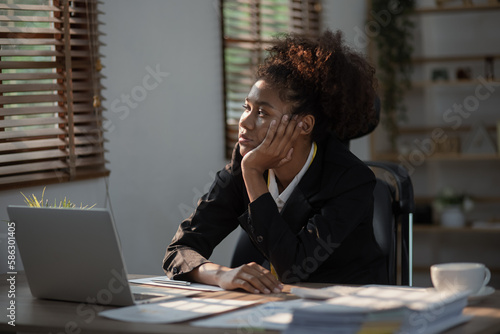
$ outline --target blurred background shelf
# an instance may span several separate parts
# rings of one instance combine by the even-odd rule
[[[500,10],[500,5],[493,2],[488,4],[478,4],[467,6],[458,6],[454,5],[446,6],[444,5],[440,7],[424,7],[416,9],[415,14],[438,14],[445,13],[443,14],[462,13],[479,12],[483,11]]]
[[[474,0],[472,5],[465,5],[460,1],[443,1],[440,7],[437,0],[417,1],[417,7],[410,17],[414,25],[410,42],[413,48],[412,59],[413,73],[411,79],[412,86],[402,99],[407,111],[397,115],[397,129],[395,142],[389,141],[390,128],[383,127],[389,116],[384,113],[384,101],[382,100],[381,124],[371,136],[371,160],[395,162],[406,168],[411,174],[416,198],[427,198],[426,203],[431,203],[444,188],[450,187],[460,193],[464,193],[476,199],[478,204],[472,213],[468,213],[467,221],[500,219],[500,206],[497,201],[500,196],[500,164],[500,64],[500,44],[498,38],[500,27],[500,2],[491,0]],[[479,132],[487,137],[491,150],[477,150],[469,149],[475,141],[475,135]],[[374,64],[377,64],[377,56],[380,51],[376,49],[376,42],[369,49]],[[436,73],[446,72],[445,79],[435,77]],[[368,20],[378,20],[369,11]],[[381,93],[385,87],[381,86]],[[436,134],[440,136],[437,141]]]
[[[500,154],[473,154],[451,153],[434,153],[430,155],[426,155],[422,162],[429,161],[500,161]],[[395,153],[387,152],[389,153],[378,153],[372,156],[374,160],[385,161],[391,161],[396,162],[409,161],[411,158],[411,154],[407,155]]]
[[[492,278],[489,285],[496,289],[500,289],[500,228],[474,228],[470,227],[456,228],[451,228],[429,225],[414,225],[414,256],[413,260],[414,280],[413,279],[414,286],[424,286],[428,287],[432,286],[430,278],[430,266],[437,263],[454,262],[477,262],[484,263],[492,271]]]
[[[390,115],[384,113],[384,103],[382,98],[381,125],[371,135],[371,160],[390,161],[405,167],[409,172],[413,183],[417,208],[414,218],[413,258],[415,286],[432,286],[430,278],[430,266],[437,263],[450,262],[481,262],[488,266],[492,272],[491,286],[500,289],[500,172],[500,45],[498,35],[500,28],[500,2],[491,0],[473,0],[473,6],[466,6],[460,1],[443,1],[441,6],[437,6],[440,0],[422,0],[416,2],[417,9],[409,17],[415,26],[408,41],[413,48],[411,59],[413,71],[410,79],[411,87],[402,98],[406,111],[395,116],[397,132],[391,132],[392,127],[384,127],[392,120]],[[441,226],[441,212],[435,210],[434,203],[443,190],[452,187],[457,193],[467,195],[474,203],[473,208],[465,213],[466,226],[454,228]],[[374,64],[378,64],[377,57],[381,50],[377,50],[377,35],[368,50]],[[476,138],[489,145],[487,149],[470,149],[478,147],[484,148]],[[368,19],[380,23],[375,15],[369,12]],[[384,89],[391,86],[380,84],[381,99]],[[391,142],[390,135],[395,133],[397,139]]]

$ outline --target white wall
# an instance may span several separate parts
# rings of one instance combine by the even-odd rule
[[[112,171],[109,181],[110,197],[129,273],[162,274],[161,263],[165,249],[183,218],[187,217],[201,195],[212,181],[214,173],[224,166],[222,94],[220,33],[217,0],[104,0],[100,10],[105,13],[98,19],[105,23],[100,30],[107,35],[101,38],[106,45],[102,47],[105,80],[103,80],[107,123],[108,168]],[[324,3],[325,25],[333,30],[344,29],[347,41],[354,43],[354,27],[364,25],[364,1],[329,0]],[[47,186],[46,199],[66,197],[77,203],[105,205],[106,191],[104,179]],[[236,236],[234,234],[217,248],[212,259],[221,264],[229,264]],[[18,190],[0,192],[0,219],[6,219],[5,205],[24,203]],[[368,146],[365,138],[352,142],[352,149],[363,159],[367,158]],[[2,253],[5,247],[5,227],[1,224],[0,235],[1,258],[6,258]],[[43,187],[19,189],[26,194],[40,194]],[[0,262],[0,272],[5,271],[5,264]],[[159,71],[156,81],[151,72]]]
[[[213,178],[212,174],[224,166],[223,137],[222,71],[220,59],[221,50],[217,2],[202,0],[179,1],[175,0],[122,1],[106,0],[101,8],[104,13],[100,20],[105,22],[102,53],[106,56],[104,74],[108,77],[104,81],[110,131],[107,135],[111,173],[111,198],[129,272],[144,273],[162,273],[161,262],[166,248],[181,221],[188,216],[205,187]],[[218,262],[229,262],[229,252],[218,252]],[[149,74],[150,70],[162,72],[158,80]],[[126,95],[130,96],[131,103],[126,101]]]
[[[366,0],[353,0],[349,1],[343,0],[323,0],[323,26],[333,31],[340,30],[344,33],[345,42],[353,48],[364,54],[366,53],[367,39],[364,33],[367,13]],[[350,146],[351,151],[361,159],[366,160],[370,160],[370,136],[367,136],[351,141]]]

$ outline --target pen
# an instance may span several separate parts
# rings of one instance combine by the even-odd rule
[[[173,280],[152,280],[152,282],[157,283],[168,285],[178,285],[187,286],[191,284],[192,283],[187,281]]]

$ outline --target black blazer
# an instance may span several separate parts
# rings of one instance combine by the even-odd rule
[[[248,234],[253,243],[275,268],[282,283],[293,283],[298,281],[355,284],[388,283],[387,264],[375,240],[372,227],[374,175],[366,165],[351,153],[345,145],[333,136],[319,144],[315,159],[293,192],[280,213],[271,195],[266,193],[250,204],[239,165],[242,158],[237,144],[230,164],[218,172],[209,192],[201,198],[194,213],[180,225],[176,234],[167,249],[163,263],[163,267],[168,277],[182,279],[182,275],[207,262],[215,246],[240,225]]]

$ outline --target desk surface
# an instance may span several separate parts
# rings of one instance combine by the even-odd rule
[[[35,299],[31,295],[25,277],[22,273],[17,273],[16,278],[16,318],[15,327],[8,325],[9,319],[3,314],[0,319],[0,332],[31,332],[60,334],[61,333],[76,334],[84,332],[101,333],[206,333],[220,333],[221,329],[191,327],[188,323],[156,325],[149,324],[120,322],[97,316],[97,312],[111,307],[96,306],[96,313],[87,308],[85,314],[78,312],[79,303],[75,303]],[[498,333],[500,326],[500,291],[496,291],[493,295],[487,297],[479,303],[468,307],[464,310],[464,314],[473,315],[473,319],[464,324],[447,331],[446,333]],[[267,295],[267,296],[228,291],[214,292],[205,292],[196,296],[227,299],[237,298],[242,299],[260,299],[264,298],[269,301],[292,299],[296,297],[288,293],[290,286],[285,286],[285,293]],[[9,284],[7,282],[7,275],[0,275],[1,279],[0,286],[0,308],[3,313],[7,312]],[[241,329],[228,330],[224,329],[224,333],[240,333]],[[304,286],[315,287],[326,286],[317,284],[304,284]],[[275,331],[266,331],[266,333],[278,333]]]

